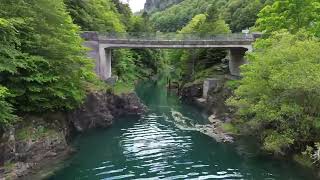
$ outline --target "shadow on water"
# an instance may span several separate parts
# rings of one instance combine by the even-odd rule
[[[191,105],[182,103],[177,96],[166,91],[165,84],[160,82],[144,82],[137,85],[136,91],[138,95],[149,109],[150,111],[138,120],[130,117],[121,118],[115,123],[113,127],[106,130],[98,130],[87,133],[79,137],[74,141],[74,146],[80,151],[66,162],[64,167],[49,178],[53,180],[72,179],[161,179],[255,179],[303,180],[314,179],[309,171],[303,169],[291,162],[271,160],[270,158],[258,156],[246,145],[228,144],[221,144],[214,141],[213,139],[198,132],[179,128],[178,124],[172,116],[172,111],[180,113],[186,118],[192,120],[193,123],[200,124],[207,122],[207,117],[205,113]]]

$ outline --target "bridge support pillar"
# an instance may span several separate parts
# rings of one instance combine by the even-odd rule
[[[112,50],[108,48],[106,48],[100,47],[99,51],[100,55],[100,64],[99,69],[100,67],[100,72],[99,74],[101,79],[104,80],[108,80],[112,75],[112,69],[111,65],[112,57]]]
[[[107,64],[107,78],[111,78],[112,76],[112,49],[106,49]]]
[[[234,76],[240,76],[240,66],[247,63],[246,59],[244,58],[246,51],[251,51],[251,49],[239,48],[231,48],[229,54],[230,59],[229,62],[229,66],[230,74]]]
[[[111,68],[112,64],[111,66],[112,60],[112,50],[110,49],[105,49],[106,54],[105,58],[106,56],[106,67],[105,65],[106,71],[106,78],[103,80],[106,80],[110,78],[111,78],[112,74],[112,66]]]
[[[87,56],[93,60],[94,60],[95,66],[95,68],[94,69],[97,75],[100,75],[100,59],[99,42],[97,41],[85,41],[84,44],[84,46],[90,49],[87,53]]]

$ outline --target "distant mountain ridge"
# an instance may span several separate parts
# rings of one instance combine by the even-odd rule
[[[165,9],[171,6],[179,3],[185,0],[146,0],[145,7],[144,5],[144,10],[149,13],[152,12],[159,10],[160,10],[160,11]]]

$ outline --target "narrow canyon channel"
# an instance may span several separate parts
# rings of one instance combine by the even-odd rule
[[[145,82],[138,85],[136,89],[137,94],[150,111],[138,120],[133,117],[127,117],[117,120],[111,128],[103,130],[97,130],[87,133],[76,138],[73,143],[78,152],[67,161],[63,163],[63,167],[47,179],[53,180],[72,179],[105,179],[109,180],[116,179],[225,179],[239,179],[260,180],[265,179],[269,180],[273,179],[280,180],[303,180],[314,179],[311,172],[302,168],[291,161],[277,160],[265,156],[257,155],[255,146],[250,145],[249,140],[240,140],[233,144],[228,144],[218,143],[212,138],[200,133],[189,126],[207,123],[207,115],[202,110],[190,105],[181,102],[177,96],[167,92],[165,86],[160,83],[150,82]],[[178,120],[171,115],[174,113],[181,113],[185,120]]]

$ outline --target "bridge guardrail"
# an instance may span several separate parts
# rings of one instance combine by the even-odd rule
[[[241,33],[233,34],[218,34],[212,35],[214,34],[194,33],[163,33],[159,32],[153,33],[128,32],[127,32],[125,33],[107,33],[103,34],[99,33],[99,36],[108,40],[135,40],[156,41],[200,41],[198,40],[207,41],[254,41],[255,37],[251,34],[245,34]]]

